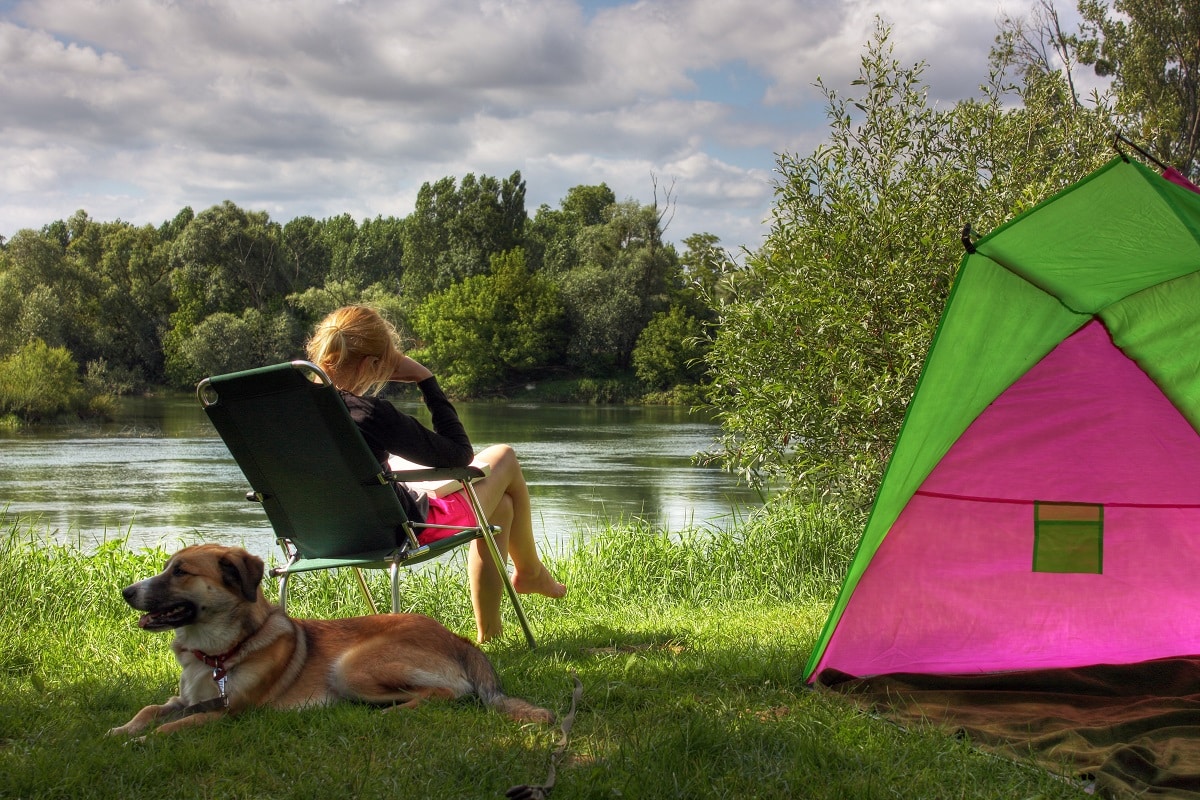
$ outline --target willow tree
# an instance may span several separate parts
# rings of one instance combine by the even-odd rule
[[[1193,0],[1084,0],[1078,5],[1084,20],[1079,37],[1071,37],[1082,63],[1093,65],[1100,76],[1111,77],[1117,100],[1116,110],[1129,134],[1145,143],[1161,160],[1200,181],[1200,4]]]
[[[930,102],[921,64],[903,67],[892,55],[889,28],[881,23],[862,57],[859,75],[846,94],[821,82],[830,128],[826,142],[807,155],[780,155],[771,231],[763,247],[726,278],[717,333],[707,359],[713,379],[708,396],[722,419],[724,433],[713,457],[754,485],[819,488],[864,500],[870,497],[897,434],[961,255],[964,225],[986,231],[1082,175],[1110,156],[1105,110],[1076,105],[1061,75],[1032,76],[1015,86],[1020,106],[1008,102],[1006,66],[1001,57],[981,98],[941,108]]]

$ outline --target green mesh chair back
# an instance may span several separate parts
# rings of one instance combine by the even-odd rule
[[[260,501],[277,536],[292,542],[302,558],[364,557],[375,553],[380,558],[408,545],[407,520],[393,486],[384,480],[382,467],[373,457],[335,388],[315,366],[295,362],[210,378],[202,384],[201,399],[207,414],[247,478],[256,499]]]

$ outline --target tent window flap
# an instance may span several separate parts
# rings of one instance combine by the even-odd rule
[[[1054,502],[1034,502],[1034,541],[1033,572],[1102,574],[1103,562],[1103,505]]]

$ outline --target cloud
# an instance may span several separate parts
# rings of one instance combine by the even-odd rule
[[[647,0],[580,4],[571,0],[344,0],[205,0],[32,0],[0,4],[0,222],[0,236],[62,218],[81,208],[97,219],[159,224],[187,205],[199,210],[227,199],[283,222],[298,215],[407,216],[421,183],[471,173],[502,177],[521,171],[531,214],[542,202],[555,207],[571,186],[606,182],[619,197],[652,203],[654,188],[672,187],[676,210],[668,236],[679,240],[700,230],[716,233],[727,247],[759,244],[773,195],[772,174],[777,152],[804,152],[820,141],[825,125],[816,78],[841,87],[851,79],[880,12],[891,18],[897,56],[904,64],[925,58],[935,95],[953,100],[971,94],[983,80],[999,9],[991,0],[917,0],[900,6],[876,0],[758,0]]]

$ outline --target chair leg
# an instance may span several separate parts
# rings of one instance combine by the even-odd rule
[[[389,570],[389,575],[391,583],[391,591],[392,613],[396,614],[400,613],[399,581],[400,579],[400,564],[394,560],[390,565]]]
[[[284,572],[278,576],[279,594],[279,605],[281,610],[285,615],[287,612],[287,593],[289,574]]]
[[[359,586],[370,608],[372,614],[378,614],[376,605],[371,594],[362,570],[357,567],[353,567],[355,573],[357,577]]]
[[[287,612],[287,599],[288,581],[290,574],[287,570],[298,560],[298,554],[287,539],[283,538],[278,538],[277,542],[282,548],[287,563],[282,572],[278,573],[279,595],[279,605],[281,610],[285,615]]]
[[[513,586],[493,535],[491,526],[488,521],[472,485],[468,483],[466,486],[467,494],[481,527],[487,546],[497,570],[503,582],[507,594],[511,601],[525,636],[528,646],[532,649],[536,649],[536,642],[532,632],[519,597]]]

